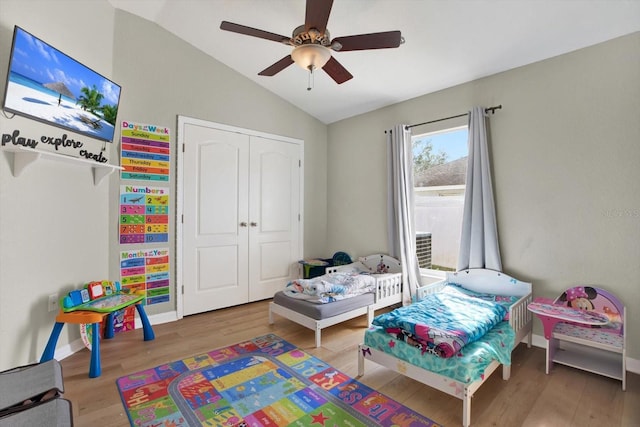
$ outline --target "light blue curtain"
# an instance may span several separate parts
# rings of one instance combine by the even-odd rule
[[[469,149],[465,196],[461,240],[458,263],[458,270],[473,268],[484,268],[498,271],[502,271],[502,267],[499,247],[494,200],[487,143],[486,122],[486,115],[484,107],[474,107],[469,113]]]
[[[397,125],[387,132],[388,162],[388,236],[391,255],[400,260],[402,266],[403,284],[403,303],[408,305],[420,284],[420,277],[418,261],[416,255],[413,183],[413,160],[411,134],[405,125]]]

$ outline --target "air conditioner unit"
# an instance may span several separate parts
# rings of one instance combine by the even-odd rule
[[[432,267],[432,257],[431,250],[432,246],[431,233],[429,232],[416,232],[416,253],[418,260],[419,267],[429,269]]]

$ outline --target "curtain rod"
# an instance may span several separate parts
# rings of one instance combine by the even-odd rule
[[[405,126],[405,130],[415,127],[438,122],[452,119],[466,116],[469,114],[467,113],[463,114],[461,114],[444,118],[429,121],[421,123],[410,125]],[[496,105],[498,106],[490,107],[485,109],[485,113],[492,112],[490,113],[495,114],[495,110],[503,108],[502,107],[502,105]]]

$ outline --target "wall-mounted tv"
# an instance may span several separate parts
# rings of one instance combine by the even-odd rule
[[[5,111],[59,127],[91,137],[110,142],[113,140],[121,89],[118,85],[21,28],[15,25],[3,106]]]

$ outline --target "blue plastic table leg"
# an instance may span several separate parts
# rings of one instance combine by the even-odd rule
[[[60,333],[65,323],[55,322],[54,326],[50,336],[47,344],[40,360],[40,363],[51,360],[55,357],[54,356],[55,350]]]
[[[107,339],[112,339],[114,336],[114,317],[115,317],[113,312],[112,312],[107,315],[104,333],[104,338]]]
[[[143,327],[144,341],[149,341],[155,339],[155,335],[146,313],[142,304],[136,304],[136,308],[140,317]]]
[[[94,378],[101,376],[100,345],[100,340],[99,336],[100,330],[100,323],[93,323],[92,326],[92,344],[89,377]]]

